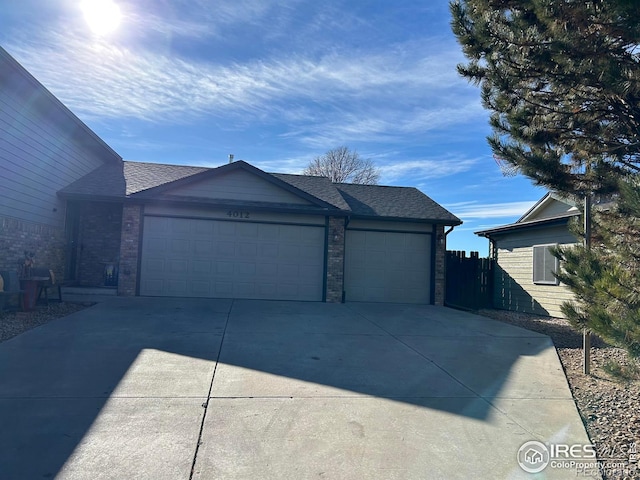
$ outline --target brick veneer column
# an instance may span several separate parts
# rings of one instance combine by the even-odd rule
[[[141,229],[140,226],[142,214],[142,207],[138,205],[125,205],[123,208],[120,251],[120,258],[118,284],[118,295],[125,296],[135,296],[137,287],[137,277],[139,249]]]
[[[344,218],[340,217],[329,217],[328,236],[327,276],[326,283],[326,302],[337,303],[342,302],[344,286],[344,267],[345,237]]]
[[[446,240],[444,234],[444,225],[436,225],[435,230],[436,237],[435,238],[435,279],[434,304],[440,306],[444,305],[445,295],[445,266],[446,244]]]

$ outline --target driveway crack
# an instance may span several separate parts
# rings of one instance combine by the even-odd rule
[[[227,315],[217,356],[215,365],[206,399],[202,404],[204,410],[193,457],[189,480],[193,479],[200,446],[202,443],[202,437],[212,391],[214,381],[222,350],[228,324],[235,300],[232,299]]]

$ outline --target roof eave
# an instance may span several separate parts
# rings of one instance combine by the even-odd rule
[[[492,238],[492,236],[505,234],[517,231],[539,228],[566,223],[572,218],[580,215],[580,212],[571,212],[570,214],[528,222],[516,223],[501,226],[489,229],[482,230],[474,232],[476,235],[488,238]]]
[[[458,226],[464,222],[459,219],[445,219],[423,218],[392,216],[368,215],[352,213],[353,212],[346,212],[351,218],[386,221],[398,221],[414,223],[421,223],[438,224],[450,226]]]
[[[337,209],[336,207],[325,207],[309,205],[279,204],[266,203],[260,204],[258,203],[252,204],[238,200],[228,199],[207,199],[187,197],[150,197],[130,196],[127,200],[128,203],[164,205],[177,205],[182,206],[189,205],[198,208],[209,208],[213,207],[224,208],[242,208],[263,211],[268,211],[284,213],[296,213],[329,216],[347,216],[350,212]]]

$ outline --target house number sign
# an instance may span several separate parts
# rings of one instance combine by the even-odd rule
[[[227,216],[231,218],[245,219],[249,219],[250,217],[250,212],[244,211],[235,210],[231,210],[227,212]]]

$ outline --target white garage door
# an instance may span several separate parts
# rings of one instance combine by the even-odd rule
[[[323,292],[324,241],[325,235],[324,227],[221,221],[147,216],[144,221],[140,284],[140,295],[159,296],[303,300],[321,301]]]
[[[358,301],[404,303],[430,303],[431,297],[431,236],[426,234],[347,230],[346,235],[345,270],[345,289],[347,301]]]

